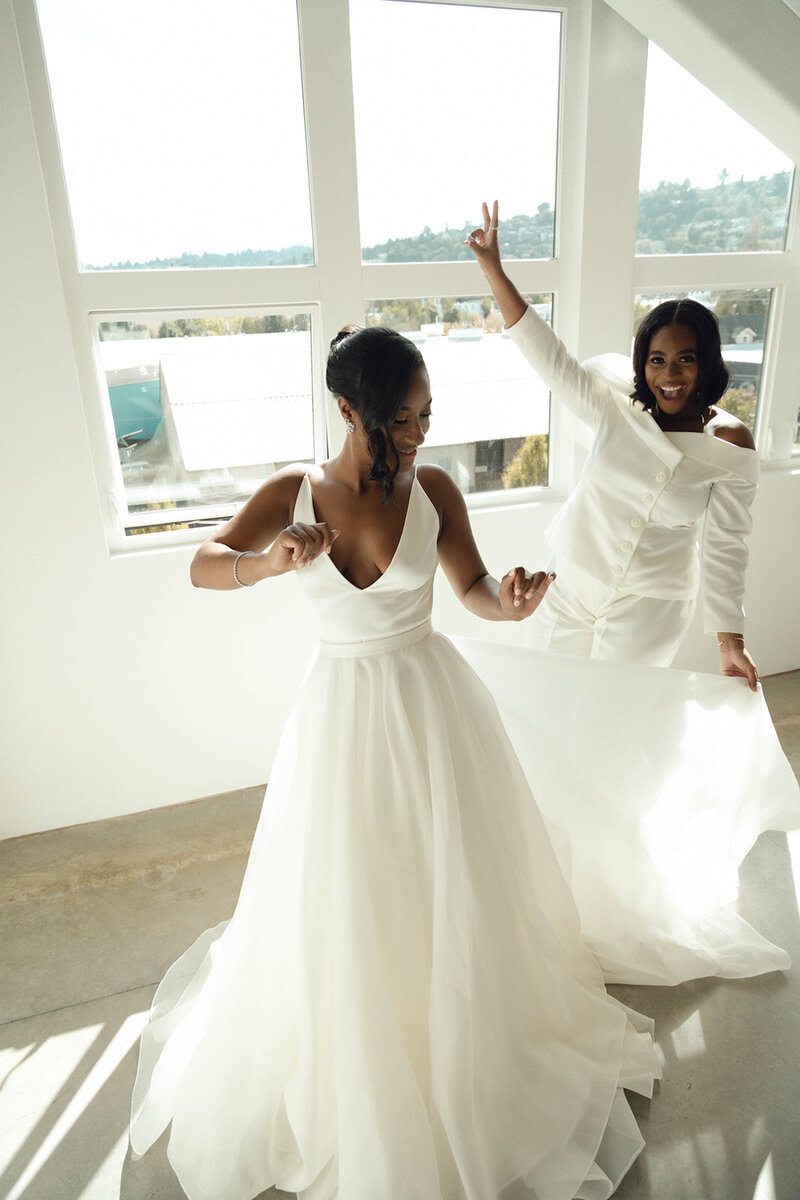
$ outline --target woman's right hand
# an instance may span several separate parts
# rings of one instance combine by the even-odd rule
[[[312,562],[322,553],[330,554],[332,545],[340,531],[332,528],[324,522],[309,525],[298,521],[281,531],[263,556],[272,571],[278,574],[308,566]]]

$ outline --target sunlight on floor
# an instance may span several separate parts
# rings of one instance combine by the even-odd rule
[[[767,1156],[762,1169],[757,1180],[753,1194],[752,1200],[776,1200],[776,1195],[775,1182],[771,1151]]]
[[[699,1010],[695,1010],[679,1025],[675,1028],[669,1038],[674,1056],[674,1060],[684,1064],[706,1053],[706,1043],[704,1035],[702,1018]]]
[[[40,1043],[34,1042],[24,1046],[4,1049],[0,1054],[0,1086],[3,1092],[4,1106],[13,1117],[7,1125],[0,1126],[5,1152],[9,1157],[20,1148],[29,1134],[31,1125],[36,1123],[45,1109],[56,1100],[69,1081],[78,1064],[91,1053],[91,1049],[103,1032],[103,1024],[94,1024],[48,1037]],[[31,1069],[35,1074],[37,1082],[36,1092],[32,1093],[30,1085]]]
[[[93,1174],[86,1179],[86,1193],[90,1194],[95,1180],[102,1180],[103,1176],[107,1174],[107,1168],[110,1164],[115,1165],[121,1162],[124,1158],[129,1145],[129,1134],[127,1124],[116,1142],[111,1146],[107,1155],[98,1165]],[[764,1200],[772,1200],[772,1197],[765,1197]]]
[[[9,1193],[6,1200],[20,1200],[24,1192],[41,1168],[55,1151],[85,1110],[91,1103],[137,1040],[147,1020],[147,1012],[130,1015],[123,1023],[101,1056],[90,1070],[65,1109],[39,1147]]]

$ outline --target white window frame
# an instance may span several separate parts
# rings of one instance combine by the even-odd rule
[[[57,252],[66,299],[109,550],[120,554],[202,539],[201,530],[126,537],[119,521],[121,475],[116,455],[108,452],[108,425],[89,332],[89,318],[114,320],[155,311],[181,314],[298,308],[312,313],[313,382],[318,415],[327,410],[327,453],[336,453],[342,435],[324,386],[325,349],[339,327],[362,316],[367,301],[379,298],[485,295],[486,287],[475,263],[361,264],[348,0],[297,0],[315,264],[301,267],[80,272],[34,0],[12,0],[22,49]],[[786,251],[755,254],[635,257],[639,170],[648,41],[608,6],[588,0],[537,3],[532,0],[416,0],[427,2],[561,12],[563,20],[553,259],[510,263],[509,270],[522,293],[552,293],[555,328],[580,359],[609,349],[629,353],[633,298],[636,291],[740,287],[774,288],[756,431],[758,448],[772,467],[797,463],[794,442],[800,372],[800,341],[791,332],[800,327],[800,256],[794,247],[798,188],[793,189]],[[550,423],[550,486],[468,496],[470,508],[559,503],[569,491],[581,456],[567,424],[554,404]],[[513,116],[497,111],[498,122]]]

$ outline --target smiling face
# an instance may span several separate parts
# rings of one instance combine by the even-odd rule
[[[408,391],[389,431],[399,459],[399,472],[411,468],[418,449],[423,443],[430,424],[432,402],[428,372],[423,366],[412,373]]]
[[[696,334],[686,326],[677,324],[663,326],[654,333],[651,339],[645,363],[645,380],[661,411],[667,415],[674,416],[689,408],[693,411],[692,401],[696,391],[699,375]]]
[[[338,406],[350,432],[341,453],[351,467],[357,466],[362,477],[380,485],[382,502],[389,503],[397,473],[411,469],[418,448],[424,440],[430,414],[430,384],[421,353],[415,343],[397,332],[379,325],[360,329],[344,328],[333,340],[326,367],[326,385],[338,401]]]

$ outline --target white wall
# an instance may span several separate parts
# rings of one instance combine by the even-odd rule
[[[0,329],[3,398],[0,448],[4,507],[2,530],[2,713],[0,838],[164,805],[264,781],[285,714],[314,643],[290,578],[236,594],[197,592],[188,584],[186,548],[111,558],[106,551],[71,337],[9,2],[0,0],[0,141],[4,162],[14,166],[0,175]],[[800,575],[800,474],[768,473],[758,499],[749,593],[750,641],[764,673],[800,667],[800,631],[796,617]],[[478,511],[473,522],[490,569],[499,572],[518,561],[543,565],[547,552],[542,533],[554,506],[542,505]],[[502,638],[516,637],[517,629],[479,622],[459,608],[440,581],[435,616],[444,631]],[[713,641],[691,630],[679,665],[714,669]]]

